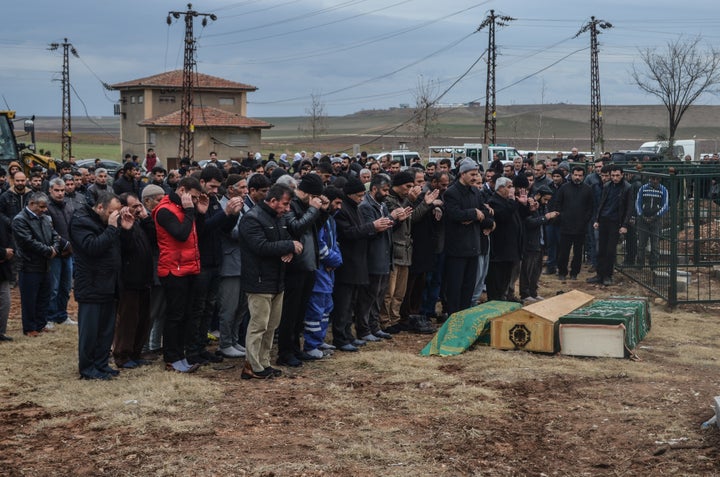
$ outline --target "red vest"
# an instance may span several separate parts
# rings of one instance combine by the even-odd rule
[[[177,277],[191,275],[200,273],[200,258],[196,228],[194,222],[191,233],[186,241],[182,242],[177,240],[168,233],[166,229],[157,223],[157,214],[161,209],[165,209],[173,213],[181,223],[184,219],[185,213],[182,207],[171,201],[167,194],[153,211],[153,218],[155,218],[157,239],[159,249],[158,272],[158,277],[165,277],[171,274]]]

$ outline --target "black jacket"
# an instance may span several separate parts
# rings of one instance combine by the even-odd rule
[[[10,248],[16,251],[16,247],[11,228],[4,221],[0,220],[0,282],[10,281],[12,278],[12,274],[11,261],[7,259],[7,254],[6,249]]]
[[[561,186],[554,198],[551,210],[561,212],[558,218],[560,233],[577,235],[586,233],[588,224],[592,217],[594,206],[593,194],[591,187],[583,183],[577,184],[571,181]]]
[[[442,237],[442,230],[444,223],[441,216],[441,221],[436,220],[434,212],[435,207],[432,206],[429,212],[423,215],[421,219],[413,223],[411,231],[413,247],[412,252],[412,259],[410,269],[410,273],[426,273],[435,270],[435,254],[438,248],[438,244]],[[419,198],[420,201],[424,201],[424,196],[432,190],[427,188]]]
[[[484,255],[488,253],[489,239],[483,230],[492,228],[494,221],[486,207],[481,192],[477,187],[464,185],[457,181],[445,191],[443,198],[445,211],[445,254],[452,257],[470,257]],[[481,210],[485,216],[483,221],[478,221],[476,209]]]
[[[223,255],[221,236],[225,233],[229,233],[236,223],[238,219],[238,215],[226,215],[222,205],[216,196],[211,196],[210,202],[207,212],[203,215],[197,213],[196,226],[198,237],[198,244],[200,255],[201,268],[206,269],[210,267],[221,267]]]
[[[303,246],[303,251],[288,264],[288,271],[293,271],[297,272],[306,271],[315,271],[319,266],[319,258],[318,235],[320,229],[327,219],[328,215],[325,211],[310,206],[302,202],[299,198],[295,197],[290,204],[290,209],[285,215],[285,221],[288,231],[293,238],[301,242]]]
[[[619,223],[620,227],[628,228],[630,220],[633,216],[634,210],[634,200],[632,187],[630,183],[623,179],[621,183],[622,187],[618,188],[612,188],[613,182],[609,180],[604,186],[598,209],[595,216],[594,221],[597,222],[610,192],[614,190],[618,191],[619,197],[618,212],[619,210]]]
[[[241,218],[239,230],[240,234],[241,260],[242,267],[241,284],[242,290],[248,293],[277,294],[284,291],[285,263],[280,259],[284,255],[294,252],[294,245],[283,216],[279,216],[264,202],[260,202]]]
[[[37,272],[42,273],[49,271],[49,264],[54,250],[57,255],[67,246],[67,241],[61,238],[52,227],[52,220],[49,215],[35,216],[25,207],[21,212],[16,215],[12,223],[13,235],[18,248],[18,254],[22,270],[26,272]]]
[[[524,219],[523,224],[523,252],[539,252],[543,250],[544,246],[541,242],[541,236],[544,236],[544,227],[548,222],[545,216],[544,206]]]
[[[118,295],[119,279],[122,262],[121,255],[120,232],[118,228],[105,224],[99,216],[90,206],[86,205],[83,209],[76,211],[70,223],[70,237],[74,252],[74,290],[75,298],[78,302],[93,303],[106,303],[115,299]]]
[[[368,240],[375,236],[376,232],[372,221],[368,222],[360,214],[358,204],[345,196],[341,209],[334,215],[339,245],[343,259],[343,263],[335,272],[335,282],[353,285],[369,285],[368,258]]]
[[[0,195],[0,217],[7,225],[11,225],[13,218],[24,209],[27,204],[27,200],[31,192],[28,186],[23,194],[16,193],[14,189],[9,189]]]
[[[49,199],[48,204],[48,213],[52,220],[53,227],[60,236],[69,241],[69,225],[75,210],[73,204],[68,202],[66,199],[61,202],[57,202],[53,199]]]
[[[495,212],[494,219],[497,226],[490,236],[491,240],[490,257],[491,262],[515,262],[520,260],[522,256],[523,240],[523,229],[522,224],[523,218],[529,214],[527,207],[523,206],[516,200],[505,199],[496,193],[490,200],[489,204]]]
[[[156,242],[155,225],[151,215],[142,220],[135,222],[130,230],[120,228],[121,252],[122,264],[120,285],[122,289],[139,290],[149,289],[153,285],[154,279],[154,251],[153,246]]]

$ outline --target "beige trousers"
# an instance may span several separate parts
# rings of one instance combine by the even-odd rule
[[[284,293],[274,294],[258,294],[248,293],[247,297],[250,316],[246,337],[246,359],[252,368],[254,372],[260,372],[270,366],[270,353],[273,341],[274,333],[279,324],[281,317]]]
[[[381,305],[380,316],[380,323],[383,329],[389,326],[396,324],[400,321],[400,309],[406,292],[409,270],[409,266],[401,266],[395,265],[389,276],[387,292]]]

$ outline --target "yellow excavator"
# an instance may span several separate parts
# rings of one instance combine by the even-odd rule
[[[25,173],[28,174],[33,166],[40,166],[50,171],[55,171],[57,167],[53,158],[35,153],[35,146],[34,119],[28,119],[24,121],[24,128],[25,132],[30,134],[31,140],[30,144],[20,143],[17,142],[14,130],[15,111],[5,110],[0,110],[0,165],[7,170],[10,163],[14,161],[21,164]]]

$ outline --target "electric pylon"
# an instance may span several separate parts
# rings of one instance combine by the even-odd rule
[[[604,148],[604,141],[602,120],[603,116],[601,104],[599,72],[598,49],[598,44],[597,35],[602,32],[597,29],[607,29],[612,28],[612,24],[603,20],[599,20],[592,16],[590,21],[582,27],[575,37],[577,37],[587,31],[590,31],[591,43],[591,116],[590,120],[591,128],[591,151],[596,155],[603,152]]]
[[[71,43],[65,38],[63,44],[51,43],[48,49],[52,51],[57,50],[61,45],[63,48],[63,58],[62,77],[61,81],[62,85],[62,121],[61,144],[61,157],[63,161],[68,161],[72,153],[72,138],[71,115],[70,90],[69,71],[69,51],[73,56],[78,57],[77,51]]]
[[[515,20],[513,17],[496,15],[493,9],[490,13],[478,28],[479,31],[488,26],[488,47],[487,70],[486,93],[486,101],[484,131],[484,144],[496,143],[496,100],[495,73],[497,52],[495,40],[495,32],[496,26],[506,26],[509,21]]]
[[[167,24],[172,25],[172,18],[179,19],[183,14],[185,18],[184,60],[183,73],[183,85],[181,109],[181,118],[178,157],[182,159],[187,157],[192,161],[194,154],[194,144],[193,137],[194,129],[193,110],[194,80],[196,64],[195,58],[196,42],[193,33],[193,21],[195,17],[202,16],[202,27],[206,26],[208,17],[214,21],[217,19],[216,15],[208,13],[202,13],[192,10],[192,4],[187,3],[187,11],[182,12],[174,11],[170,11],[167,17]]]

